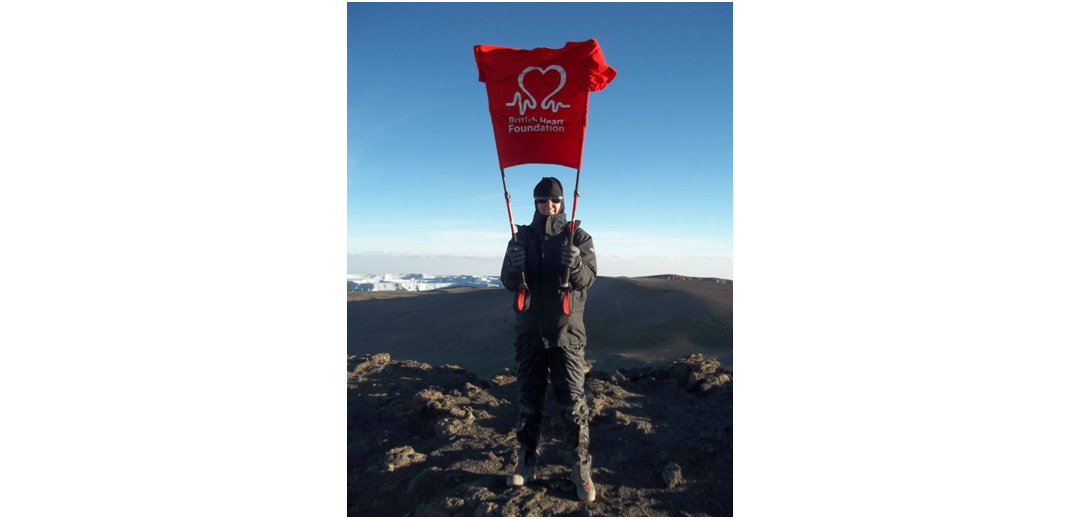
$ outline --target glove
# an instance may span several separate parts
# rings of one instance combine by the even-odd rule
[[[562,246],[561,263],[564,267],[576,268],[581,264],[580,251],[575,245]]]
[[[508,261],[510,270],[514,272],[519,272],[523,270],[526,255],[525,250],[523,247],[517,244],[511,244],[506,251],[506,257]]]

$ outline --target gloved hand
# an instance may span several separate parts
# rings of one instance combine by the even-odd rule
[[[523,246],[516,244],[511,244],[506,251],[506,257],[509,262],[510,271],[518,272],[522,271],[525,263],[526,252]]]
[[[561,263],[565,267],[575,268],[580,265],[581,260],[580,257],[580,251],[575,245],[562,246]]]

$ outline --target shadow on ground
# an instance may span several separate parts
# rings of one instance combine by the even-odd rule
[[[517,382],[508,371],[483,379],[454,365],[434,367],[414,361],[392,361],[388,353],[348,358],[348,516],[732,516],[732,371],[715,360],[694,354],[664,366],[589,372],[586,381],[594,472],[598,495],[594,503],[579,503],[569,479],[569,469],[562,441],[562,427],[550,395],[542,429],[541,462],[536,481],[521,488],[506,488],[505,481],[515,462],[514,428]]]

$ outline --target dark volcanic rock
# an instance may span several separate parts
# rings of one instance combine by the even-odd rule
[[[671,462],[665,467],[662,476],[666,484],[668,489],[673,489],[677,486],[682,483],[681,469],[679,465],[673,462]]]
[[[394,361],[384,354],[348,358],[348,512],[350,516],[544,516],[567,515],[618,516],[732,516],[732,372],[715,360],[698,355],[681,358],[668,365],[642,369],[621,369],[611,374],[595,371],[586,376],[586,395],[590,409],[591,451],[594,461],[593,476],[599,497],[592,504],[577,501],[563,445],[560,413],[549,393],[542,432],[540,463],[535,481],[520,488],[506,488],[505,477],[512,471],[515,455],[516,381],[507,371],[483,380],[452,364],[436,367],[412,361]]]

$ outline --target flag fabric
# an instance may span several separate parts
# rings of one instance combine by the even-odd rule
[[[596,39],[581,42],[567,42],[564,47],[557,49],[543,47],[527,50],[478,44],[474,50],[480,81],[486,85],[500,168],[530,163],[552,164],[580,169],[586,123],[589,92],[603,90],[614,78],[617,72],[607,65]]]

